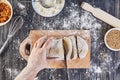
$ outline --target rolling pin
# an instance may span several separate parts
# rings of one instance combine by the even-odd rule
[[[84,1],[81,5],[81,7],[85,10],[90,12],[97,18],[101,20],[114,27],[119,27],[120,29],[120,20],[109,14],[102,10],[101,9],[92,7],[91,5],[85,2]]]

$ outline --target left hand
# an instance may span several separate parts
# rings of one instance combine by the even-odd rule
[[[51,42],[53,38],[51,38],[47,39],[47,37],[43,37],[41,38],[37,41],[36,42],[34,45],[34,46],[29,57],[27,67],[34,69],[37,69],[35,70],[40,71],[42,69],[47,68],[47,61],[46,54],[48,49],[50,48]]]

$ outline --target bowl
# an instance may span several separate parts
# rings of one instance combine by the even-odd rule
[[[120,39],[120,34],[118,38],[118,33],[120,33],[120,28],[113,28],[107,31],[107,33],[105,34],[104,40],[105,44],[107,46],[107,48],[109,48],[110,50],[112,50],[112,51],[120,51],[120,47],[119,48],[115,48],[117,46],[119,45],[119,43],[120,42],[119,39]],[[113,33],[115,34],[113,35]],[[110,38],[112,38],[110,39]],[[110,45],[111,44],[111,46]],[[117,37],[116,36],[117,36]],[[108,39],[109,38],[109,39]],[[118,40],[117,39],[118,39]],[[118,43],[118,44],[117,43]],[[113,48],[114,47],[114,48]]]
[[[65,0],[59,0],[60,1],[62,2],[60,3],[56,3],[58,2],[54,3],[54,6],[49,8],[44,7],[40,2],[37,1],[39,0],[34,0],[36,1],[32,0],[32,4],[33,8],[35,11],[35,12],[44,17],[51,17],[55,16],[61,12],[64,7],[65,3]],[[55,0],[57,1],[59,1],[57,0]]]
[[[5,21],[4,22],[0,22],[0,26],[2,26],[8,23],[11,19],[13,14],[13,10],[12,6],[9,1],[5,0],[6,1],[0,1],[0,3],[2,3],[6,4],[10,7],[11,11],[9,18]]]

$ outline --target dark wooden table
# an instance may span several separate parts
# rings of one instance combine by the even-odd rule
[[[20,56],[19,51],[19,47],[21,42],[28,36],[29,32],[31,29],[40,30],[63,30],[68,29],[72,30],[79,29],[86,29],[91,31],[91,68],[89,69],[68,69],[70,70],[62,69],[47,69],[40,71],[36,80],[120,80],[120,64],[119,66],[120,60],[120,52],[114,52],[110,50],[105,46],[104,41],[104,36],[107,30],[108,30],[113,27],[95,18],[89,13],[81,9],[80,6],[81,2],[85,1],[96,7],[98,7],[104,10],[114,16],[118,18],[120,18],[120,0],[66,0],[66,3],[64,8],[61,13],[56,16],[50,18],[46,18],[39,15],[34,11],[31,3],[20,2],[27,8],[25,10],[21,10],[18,6],[16,0],[9,0],[13,6],[14,12],[13,18],[14,17],[19,15],[23,16],[24,20],[25,20],[24,25],[21,30],[19,30],[13,38],[9,45],[4,52],[0,57],[0,80],[14,80],[14,79],[20,72],[25,66],[27,62]],[[4,26],[0,28],[0,46],[2,46],[7,37],[9,25],[9,23]]]

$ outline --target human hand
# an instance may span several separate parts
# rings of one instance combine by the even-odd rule
[[[47,37],[43,37],[41,38],[37,41],[36,42],[34,45],[34,46],[29,57],[27,66],[23,69],[21,73],[14,79],[17,80],[34,80],[35,77],[39,71],[47,67],[47,61],[46,54],[48,49],[50,48],[51,42],[53,39],[54,38],[51,38],[47,39]]]
[[[50,48],[51,42],[53,38],[51,38],[47,39],[47,37],[43,37],[41,38],[37,41],[36,42],[34,45],[34,46],[29,57],[27,67],[31,68],[38,71],[38,72],[42,69],[46,68],[47,66],[47,60],[46,56],[47,50],[48,49]]]

